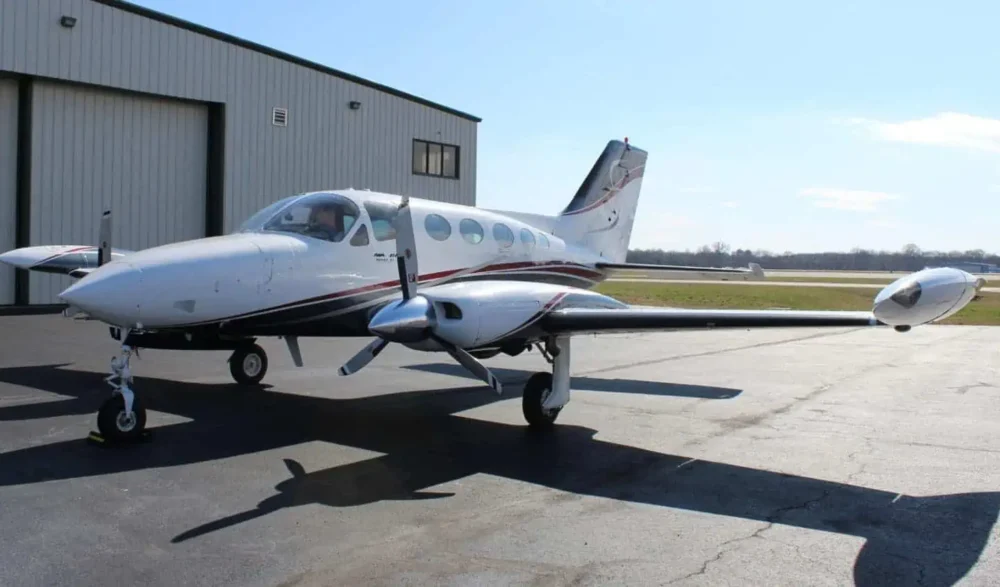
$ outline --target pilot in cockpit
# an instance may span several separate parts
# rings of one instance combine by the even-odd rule
[[[334,242],[339,242],[344,236],[344,219],[342,207],[335,203],[317,205],[312,211],[309,226],[310,232],[321,232],[327,235],[327,240]]]

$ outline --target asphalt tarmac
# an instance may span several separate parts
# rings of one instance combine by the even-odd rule
[[[537,353],[488,360],[507,387],[500,398],[442,355],[425,355],[392,345],[362,372],[344,379],[335,370],[368,340],[308,340],[301,343],[306,366],[296,370],[280,341],[264,340],[271,362],[264,389],[241,389],[230,383],[225,353],[146,351],[133,367],[154,434],[148,444],[119,449],[97,448],[84,440],[108,391],[102,380],[116,346],[102,326],[50,316],[0,317],[0,550],[0,585],[756,585],[986,585],[1000,578],[1000,327],[926,326],[904,334],[878,329],[817,329],[691,332],[575,339],[573,398],[549,436],[527,433],[520,411],[520,385],[532,372],[548,367]]]

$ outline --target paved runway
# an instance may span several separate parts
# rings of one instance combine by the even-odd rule
[[[335,369],[367,340],[304,341],[305,369],[295,369],[278,341],[264,341],[272,357],[267,390],[247,391],[230,386],[224,353],[147,352],[133,364],[155,434],[152,444],[106,451],[83,442],[106,391],[101,379],[116,348],[100,325],[42,316],[0,318],[0,536],[0,585],[602,585],[915,585],[988,584],[1000,575],[1000,328],[936,326],[911,331],[830,329],[695,332],[577,339],[574,348],[574,396],[550,438],[527,434],[519,410],[520,381],[546,364],[537,354],[489,360],[508,388],[501,399],[453,365],[445,355],[422,355],[393,345],[362,373],[342,379]]]

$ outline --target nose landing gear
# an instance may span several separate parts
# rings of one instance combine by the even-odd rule
[[[90,439],[95,442],[116,444],[134,442],[147,438],[146,421],[146,411],[143,404],[131,389],[133,380],[130,368],[130,359],[135,350],[127,344],[123,344],[121,355],[111,359],[111,374],[104,379],[113,389],[112,396],[106,400],[99,410],[97,419],[98,433],[91,433]]]

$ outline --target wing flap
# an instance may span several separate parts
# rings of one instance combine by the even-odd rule
[[[546,332],[553,334],[595,334],[694,329],[727,328],[850,327],[882,326],[872,312],[856,311],[743,310],[633,308],[617,309],[581,309],[568,308],[551,312],[542,319],[541,326]]]

